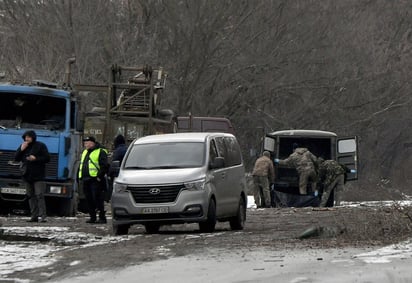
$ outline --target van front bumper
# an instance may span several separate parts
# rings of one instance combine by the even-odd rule
[[[137,203],[129,192],[114,193],[112,197],[112,211],[113,221],[117,224],[142,224],[150,222],[155,222],[161,224],[170,224],[189,223],[200,222],[206,220],[207,208],[208,208],[209,196],[205,190],[199,191],[194,191],[182,190],[177,197],[175,202],[161,203]]]

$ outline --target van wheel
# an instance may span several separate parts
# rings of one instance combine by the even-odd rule
[[[129,227],[131,226],[127,225],[119,225],[113,224],[113,234],[116,235],[127,235],[128,233]]]
[[[199,223],[199,227],[201,232],[211,233],[212,232],[215,230],[216,220],[216,205],[214,200],[212,199],[209,204],[207,218],[207,220]]]
[[[243,230],[245,224],[246,218],[246,207],[243,198],[241,198],[239,202],[238,208],[237,215],[229,219],[231,229],[234,230]]]
[[[159,224],[155,224],[151,223],[149,224],[144,224],[146,232],[146,233],[151,234],[158,233],[159,229],[160,229],[160,225]]]

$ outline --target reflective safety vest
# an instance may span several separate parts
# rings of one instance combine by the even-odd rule
[[[89,156],[88,162],[89,174],[90,177],[97,177],[98,174],[100,169],[99,162],[99,158],[101,150],[103,150],[107,152],[106,150],[101,148],[97,148],[92,151]],[[86,148],[82,153],[80,164],[80,169],[78,175],[79,179],[83,178],[82,177],[82,170],[84,165],[84,161],[88,151]]]

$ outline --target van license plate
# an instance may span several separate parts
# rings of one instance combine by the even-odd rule
[[[155,214],[164,213],[168,213],[169,211],[168,207],[155,207],[153,208],[143,208],[142,211],[143,214]]]
[[[14,188],[6,187],[2,187],[1,189],[1,193],[8,194],[12,194],[25,195],[26,193],[26,189],[24,188]]]

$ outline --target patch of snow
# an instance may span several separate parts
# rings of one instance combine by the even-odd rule
[[[396,259],[403,258],[401,259],[408,258],[412,258],[412,239],[396,244],[384,247],[377,250],[366,253],[361,253],[363,254],[356,255],[356,258],[360,259],[367,263],[388,263]]]
[[[78,249],[86,247],[101,245],[118,242],[135,238],[139,235],[117,236],[100,236],[88,233],[74,232],[67,232],[71,229],[69,227],[27,226],[22,227],[2,227],[3,233],[6,235],[27,236],[48,239],[46,243],[35,241],[0,241],[0,282],[9,280],[8,275],[18,271],[29,269],[42,267],[50,265],[57,261],[56,252],[69,249]],[[17,279],[12,279],[11,282],[18,282]],[[72,264],[78,264],[81,262],[72,262]]]
[[[58,248],[45,244],[34,244],[31,242],[20,242],[11,244],[2,240],[0,243],[0,279],[3,279],[3,275],[10,274],[17,271],[21,271],[27,269],[42,267],[46,266],[51,264],[57,260],[52,254],[58,250]]]

